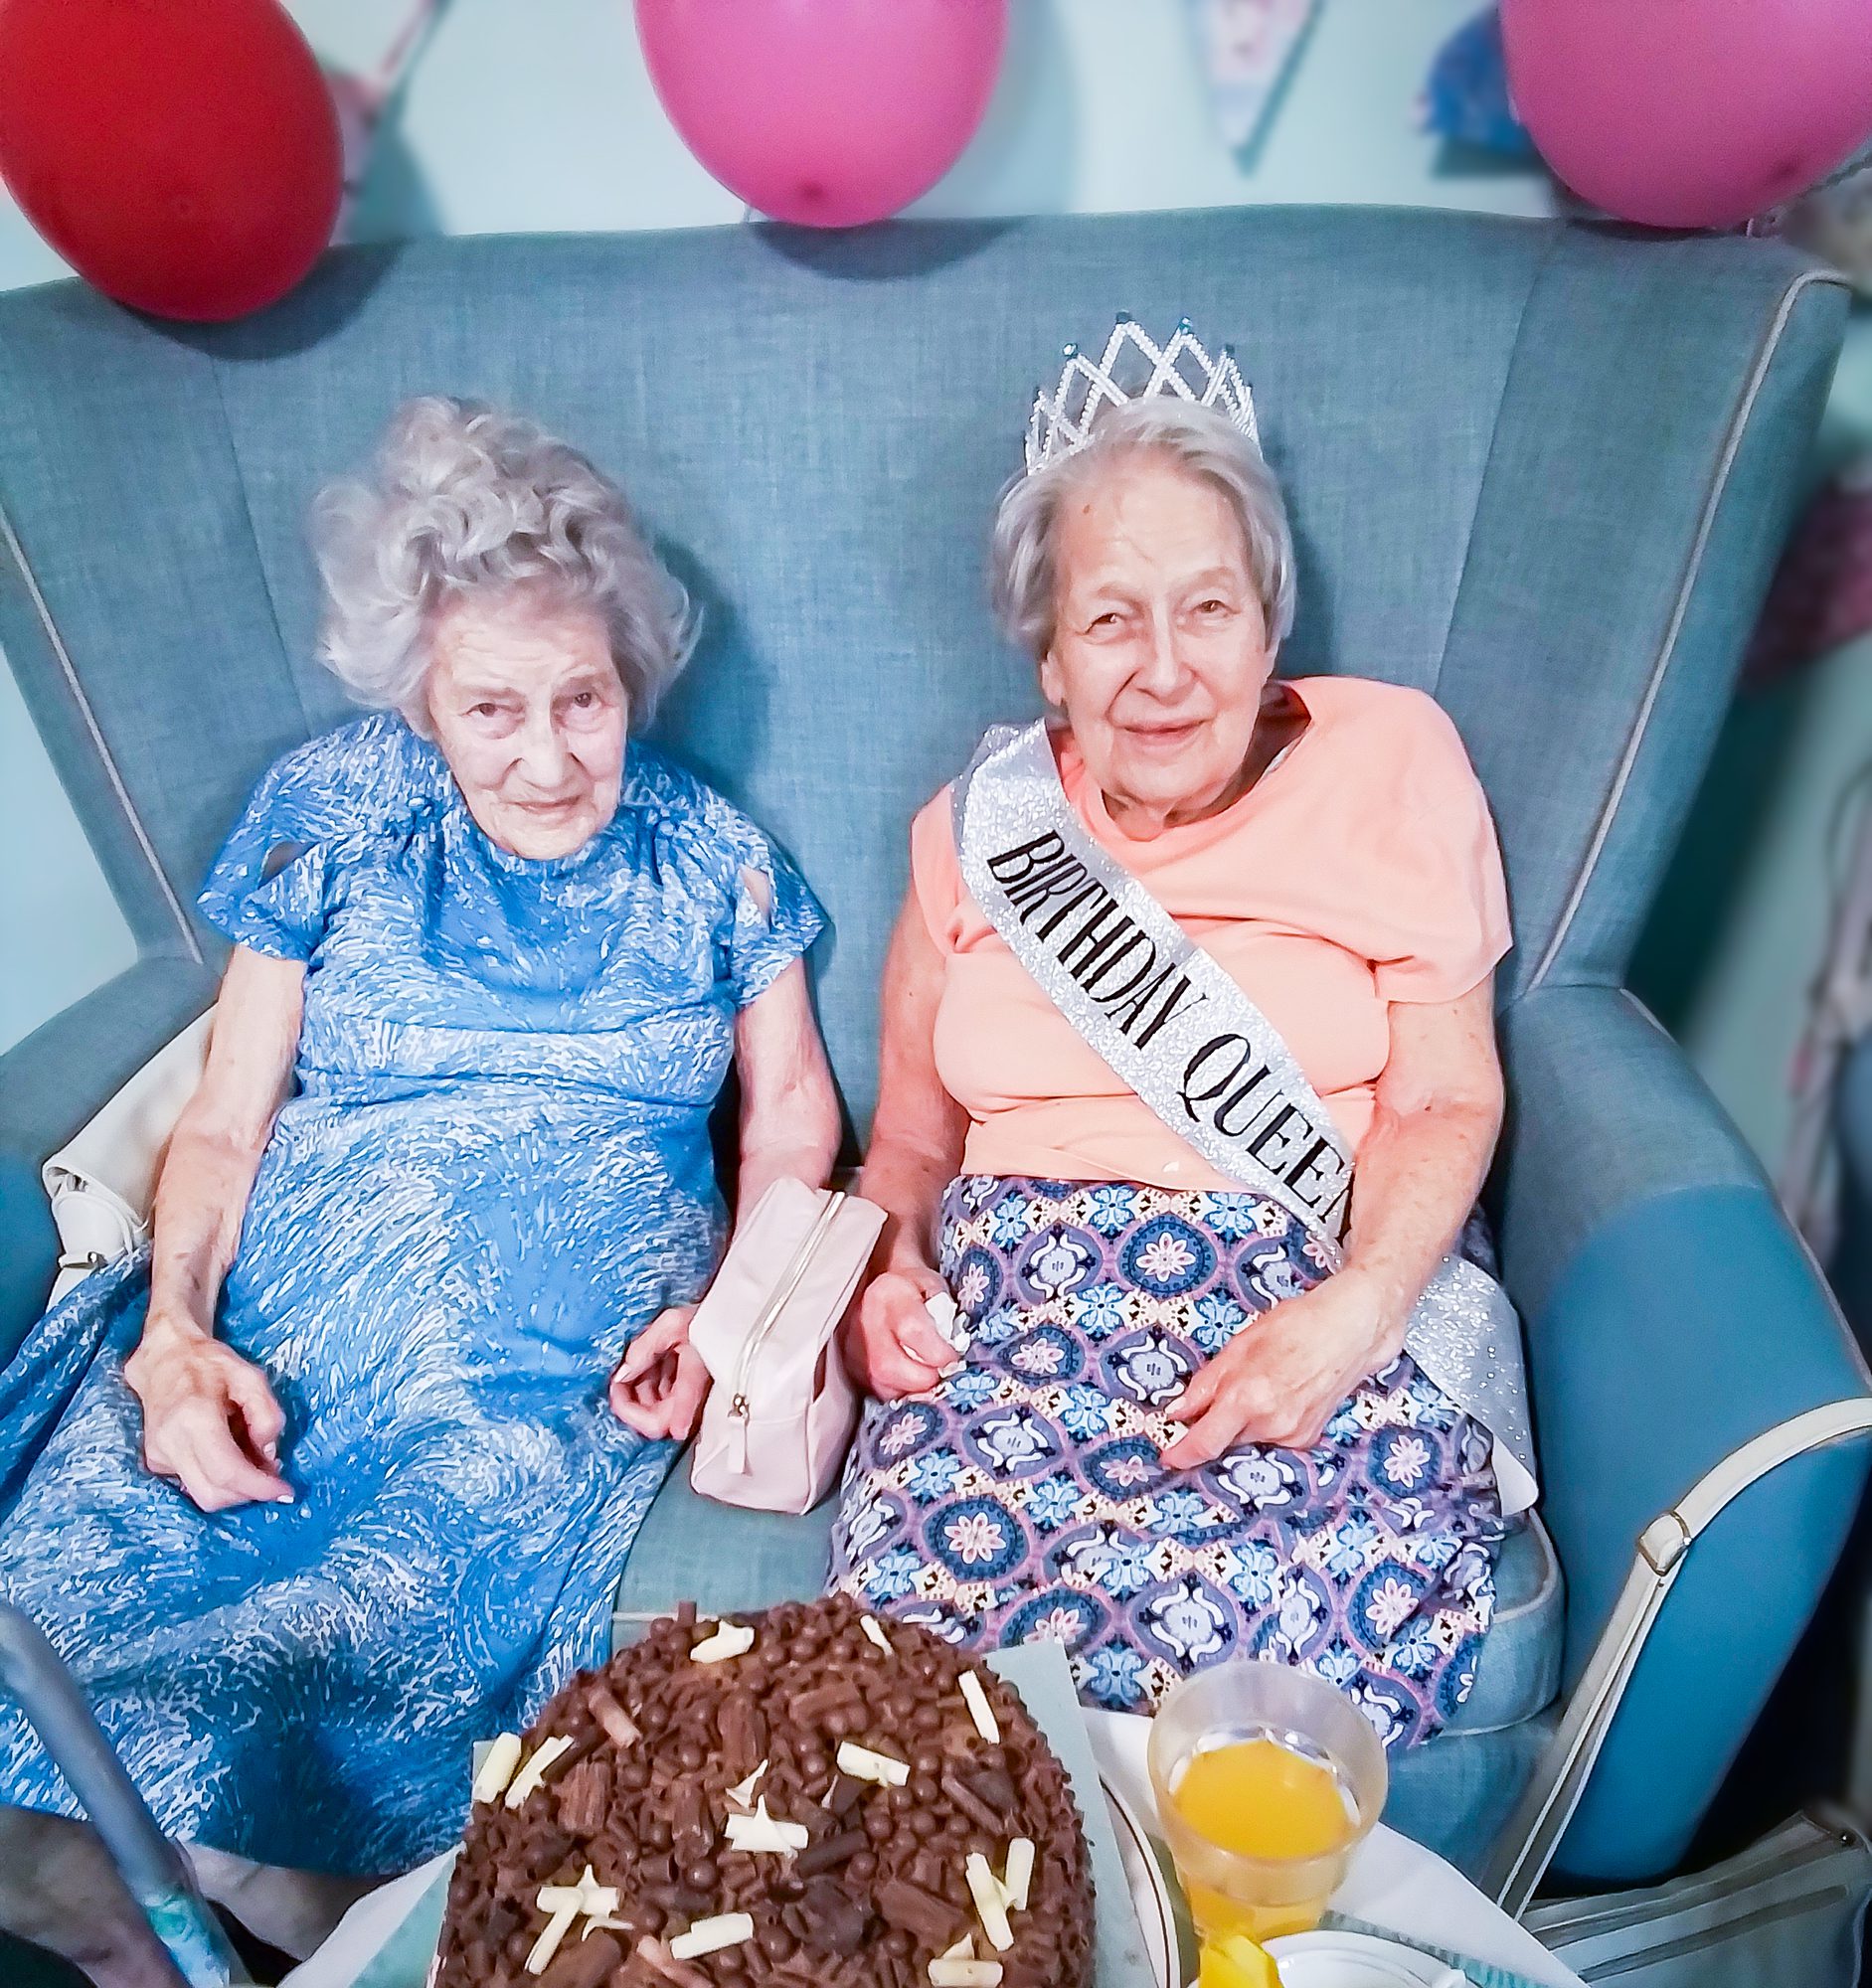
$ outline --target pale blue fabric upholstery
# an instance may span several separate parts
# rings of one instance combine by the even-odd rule
[[[153,327],[70,286],[0,300],[0,638],[143,950],[139,966],[0,1063],[0,1340],[18,1335],[50,1273],[37,1164],[211,989],[217,949],[184,908],[251,780],[280,747],[345,714],[309,652],[317,599],[301,520],[319,480],[360,457],[399,399],[421,390],[477,394],[537,415],[622,476],[709,615],[709,634],[663,728],[670,743],[790,847],[837,921],[818,959],[826,1033],[855,1123],[866,1122],[875,1079],[877,976],[915,806],[957,767],[984,723],[1033,709],[1031,670],[994,641],[983,607],[982,544],[994,490],[1016,463],[1026,402],[1066,339],[1100,340],[1118,309],[1237,342],[1294,514],[1303,583],[1287,667],[1380,675],[1433,690],[1466,738],[1501,822],[1518,940],[1501,985],[1513,1112],[1497,1181],[1506,1278],[1528,1322],[1550,1523],[1567,1578],[1563,1644],[1552,1599],[1484,1659],[1480,1703],[1531,1713],[1555,1672],[1577,1678],[1644,1522],[1746,1433],[1862,1384],[1827,1302],[1740,1142],[1676,1054],[1617,992],[1630,945],[1704,762],[1796,487],[1845,314],[1842,288],[1780,247],[1401,212],[1271,210],[890,228],[839,239],[754,229],[630,238],[506,238],[338,253],[275,312],[229,328]],[[1850,1453],[1797,1465],[1743,1501],[1700,1547],[1640,1672],[1561,1861],[1584,1879],[1648,1877],[1673,1863],[1802,1623],[1858,1494],[1862,1464]],[[1546,1716],[1449,1735],[1401,1771],[1397,1815],[1472,1856],[1507,1807]],[[669,1498],[624,1589],[656,1599],[663,1565],[805,1566],[804,1531],[692,1512]]]

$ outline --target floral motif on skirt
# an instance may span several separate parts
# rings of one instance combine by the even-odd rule
[[[1279,1204],[1248,1194],[964,1175],[945,1195],[940,1267],[972,1331],[962,1367],[928,1396],[868,1405],[842,1486],[833,1540],[832,1586],[978,1650],[1050,1638],[1065,1643],[1083,1697],[1111,1709],[1148,1710],[1180,1676],[1236,1655],[1306,1667],[1348,1692],[1388,1745],[1431,1738],[1468,1694],[1494,1605],[1493,1563],[1503,1530],[1487,1435],[1403,1355],[1346,1399],[1311,1451],[1246,1443],[1198,1470],[1164,1471],[1158,1453],[1173,1433],[1162,1408],[1253,1316],[1311,1287],[1324,1273],[1316,1243]]]

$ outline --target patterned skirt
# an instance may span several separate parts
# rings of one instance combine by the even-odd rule
[[[1388,1745],[1431,1738],[1467,1695],[1494,1604],[1493,1564],[1503,1530],[1487,1435],[1404,1355],[1352,1393],[1311,1451],[1244,1444],[1199,1470],[1165,1471],[1158,1454],[1172,1433],[1162,1408],[1255,1315],[1320,1281],[1316,1246],[1282,1207],[1254,1195],[964,1175],[944,1197],[941,1269],[972,1331],[963,1367],[927,1396],[868,1406],[842,1486],[833,1540],[832,1586],[977,1650],[1049,1638],[1065,1643],[1083,1697],[1110,1709],[1149,1710],[1182,1675],[1238,1655],[1311,1669],[1348,1693]]]

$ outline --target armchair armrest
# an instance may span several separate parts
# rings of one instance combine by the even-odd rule
[[[1569,1580],[1564,1688],[1577,1684],[1625,1578],[1640,1534],[1716,1464],[1763,1431],[1826,1403],[1868,1394],[1868,1377],[1827,1289],[1737,1132],[1668,1038],[1626,992],[1603,987],[1545,987],[1509,1008],[1501,1023],[1511,1110],[1501,1165],[1503,1272],[1525,1322],[1547,1519]],[[1688,1556],[1633,1673],[1556,1863],[1570,1880],[1609,1884],[1653,1878],[1675,1865],[1808,1617],[1841,1548],[1867,1473],[1864,1446],[1807,1452],[1757,1483],[1717,1517]]]
[[[54,1275],[58,1244],[41,1180],[42,1164],[94,1114],[146,1061],[215,998],[216,976],[210,968],[189,960],[160,956],[146,958],[49,1021],[0,1059],[0,1362],[10,1357],[45,1306]]]

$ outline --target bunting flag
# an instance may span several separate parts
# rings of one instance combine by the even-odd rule
[[[344,195],[333,237],[334,242],[347,241],[356,201],[368,176],[371,160],[384,118],[409,80],[415,64],[448,4],[448,0],[416,0],[380,63],[366,74],[327,69],[326,78],[339,117],[344,163]]]
[[[1240,152],[1259,136],[1274,97],[1289,68],[1317,6],[1317,0],[1189,0],[1218,132],[1229,149]]]

